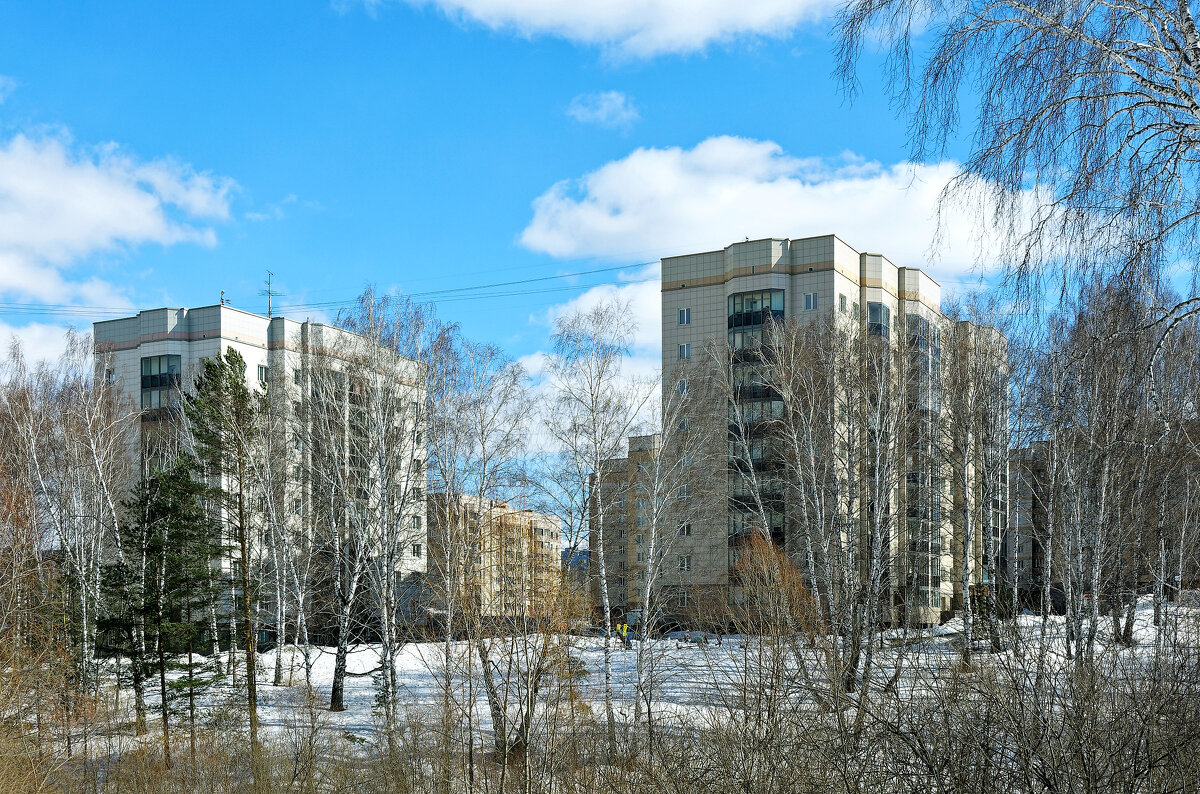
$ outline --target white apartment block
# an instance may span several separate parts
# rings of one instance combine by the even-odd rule
[[[263,316],[222,304],[196,308],[163,308],[141,311],[135,316],[94,323],[96,374],[116,384],[131,404],[143,412],[141,448],[131,453],[145,456],[152,434],[161,433],[164,420],[179,418],[170,408],[179,404],[181,392],[189,390],[205,359],[221,356],[234,349],[245,359],[247,387],[258,392],[267,385],[273,419],[289,430],[287,437],[285,466],[283,504],[290,523],[319,529],[321,521],[305,473],[312,451],[302,442],[306,412],[315,401],[328,398],[329,390],[318,390],[314,368],[319,362],[322,367],[347,370],[340,399],[345,417],[344,443],[357,447],[355,460],[362,460],[379,440],[356,432],[352,412],[354,381],[373,376],[357,367],[336,364],[339,351],[360,350],[367,340],[342,329],[318,323]],[[395,357],[387,377],[398,377],[406,406],[411,405],[412,458],[410,475],[417,493],[406,501],[402,522],[415,540],[401,562],[401,575],[423,574],[426,569],[426,514],[423,424],[424,393],[419,363]]]
[[[948,324],[940,309],[942,287],[921,269],[896,265],[882,255],[858,251],[834,235],[798,239],[761,239],[734,243],[720,250],[663,258],[661,274],[662,316],[662,368],[664,389],[687,387],[678,383],[710,344],[727,345],[734,350],[751,347],[762,338],[764,326],[773,321],[861,323],[864,332],[887,339],[921,336],[936,341]],[[706,520],[695,523],[689,536],[678,540],[678,554],[687,556],[693,589],[728,597],[740,523],[731,499],[714,499]],[[934,529],[919,576],[923,576],[915,621],[933,623],[952,609],[956,599],[954,543],[949,527],[949,493],[945,494],[946,509],[932,519],[943,524],[940,540]],[[786,549],[787,509],[771,517],[770,534]],[[726,472],[714,472],[713,488],[724,493]],[[721,426],[727,407],[723,403],[711,407]],[[715,445],[726,445],[726,438],[714,437],[714,460],[723,458]],[[912,576],[896,567],[892,577]],[[736,486],[730,479],[730,495]]]

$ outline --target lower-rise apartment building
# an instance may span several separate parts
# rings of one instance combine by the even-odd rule
[[[550,620],[564,614],[561,521],[555,516],[512,507],[508,502],[462,495],[448,499],[444,493],[433,493],[428,500],[430,560],[426,586],[435,614],[446,616],[457,626],[465,618],[493,622],[516,618]]]

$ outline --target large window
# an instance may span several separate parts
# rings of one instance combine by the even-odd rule
[[[736,294],[728,296],[728,328],[763,325],[768,319],[782,320],[784,311],[784,290],[764,290]]]
[[[883,304],[878,302],[868,302],[867,306],[868,312],[868,331],[869,335],[881,337],[885,339],[889,338],[890,320],[890,308]]]
[[[678,325],[690,325],[690,308],[680,308],[678,311]]]
[[[180,370],[182,358],[178,355],[162,355],[141,358],[141,406],[143,410],[154,409],[169,406],[177,397],[181,382]]]
[[[813,293],[804,293],[804,311],[814,311],[818,309],[818,299],[819,293],[813,292]]]

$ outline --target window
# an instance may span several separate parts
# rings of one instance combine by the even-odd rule
[[[645,552],[641,550],[636,551],[636,563],[645,563]]]
[[[106,385],[114,385],[116,381],[115,372],[112,368],[105,370],[105,374],[104,378]]]
[[[867,306],[868,312],[868,335],[877,336],[887,339],[889,337],[890,319],[890,308],[883,304],[878,302],[868,302]]]
[[[691,569],[691,555],[682,555],[677,558],[677,568],[679,572],[689,572]]]
[[[636,520],[637,527],[645,527],[645,516],[639,515]]]
[[[687,379],[681,379],[677,385],[677,391],[679,395],[687,395]]]
[[[804,311],[815,311],[818,307],[818,293],[805,293],[803,297],[804,307]]]
[[[265,385],[268,381],[269,369],[266,365],[258,365],[257,370],[258,382]]]
[[[635,536],[635,543],[640,545],[644,543],[644,533],[637,533]]]
[[[681,484],[676,490],[676,498],[680,500],[685,500],[689,498],[689,490],[687,484]]]
[[[678,345],[678,360],[690,360],[690,343],[686,343]]]
[[[292,471],[294,481],[299,482],[302,478],[302,470],[300,465],[294,465]]]
[[[410,520],[411,528],[419,530],[422,526],[422,517],[419,515],[413,515]]]
[[[692,533],[692,528],[690,523],[684,523],[679,526],[677,534],[680,537],[690,537]]]
[[[782,321],[785,303],[783,290],[763,290],[754,292],[740,293],[728,296],[727,301],[729,329],[748,326],[760,326],[771,320]]]
[[[301,370],[298,368],[293,370],[293,382],[296,386],[301,384]]]
[[[689,423],[688,418],[686,416],[679,418],[678,425],[678,431],[687,431],[689,427]]]
[[[302,499],[297,498],[293,500],[293,504],[292,506],[294,515],[301,515],[303,511],[303,506]]]
[[[844,314],[847,310],[847,297],[843,294],[839,294],[839,310]]]
[[[169,406],[174,402],[181,384],[181,357],[177,355],[159,355],[161,356],[142,357],[141,362],[141,406],[143,410],[155,409]]]
[[[678,310],[678,325],[690,325],[690,308],[682,308]]]
[[[417,543],[412,545],[411,553],[412,557],[417,558],[421,557],[422,553],[422,545],[419,543]]]
[[[297,400],[292,402],[293,412],[298,416],[302,411],[302,405],[301,401]]]

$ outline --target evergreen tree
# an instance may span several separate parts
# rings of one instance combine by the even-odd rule
[[[194,753],[195,695],[215,679],[196,664],[194,651],[204,632],[203,617],[217,596],[208,569],[220,552],[219,536],[200,501],[209,489],[194,477],[195,461],[186,457],[142,480],[123,504],[128,519],[121,528],[122,542],[128,551],[123,561],[109,566],[105,576],[111,607],[107,628],[118,636],[123,649],[130,657],[137,698],[139,732],[145,731],[144,688],[147,676],[154,670],[158,678],[164,754],[170,760],[170,704],[185,691],[188,698],[188,717]],[[187,663],[170,662],[168,656],[187,651]],[[184,677],[169,684],[168,671],[183,670]],[[133,641],[139,630],[144,643]]]
[[[206,359],[195,383],[195,391],[185,397],[184,409],[193,431],[196,453],[206,478],[217,490],[222,522],[228,530],[228,537],[235,546],[236,561],[235,582],[244,645],[250,734],[252,751],[257,760],[259,750],[256,680],[256,632],[253,619],[250,548],[250,497],[253,467],[251,459],[260,432],[259,413],[261,402],[246,384],[246,362],[236,350],[230,349],[222,357]]]

